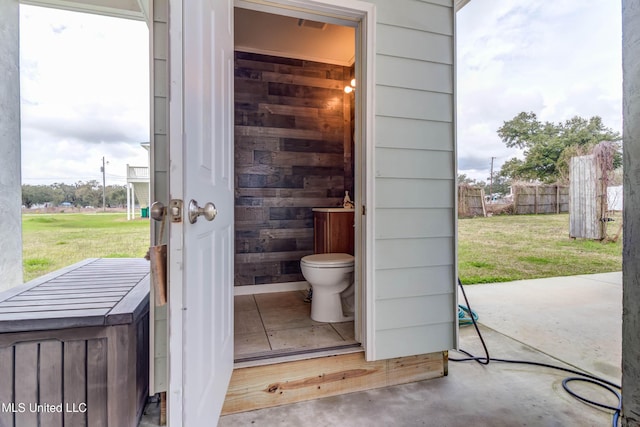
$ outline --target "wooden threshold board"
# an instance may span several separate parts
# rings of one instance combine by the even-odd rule
[[[222,415],[259,409],[326,397],[442,377],[446,375],[448,352],[441,352],[369,362],[365,361],[363,352],[359,352],[276,364],[234,369],[222,411]]]
[[[296,349],[288,349],[277,351],[269,351],[250,354],[240,356],[234,360],[235,369],[247,367],[251,367],[295,361],[332,355],[338,355],[347,352],[359,352],[363,351],[360,343],[352,343],[354,344],[341,345],[326,347],[321,347],[313,349],[306,348]]]

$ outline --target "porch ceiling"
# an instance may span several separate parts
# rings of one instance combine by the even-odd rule
[[[149,7],[149,0],[21,0],[21,3],[67,10],[111,16],[130,19],[143,20],[147,19]],[[470,0],[454,0],[454,7],[455,11],[459,10],[467,4]]]
[[[454,3],[454,9],[456,12],[458,11],[466,5],[471,0],[455,0]]]
[[[19,0],[24,4],[54,8],[79,12],[103,15],[121,18],[147,21],[149,6],[149,0]]]

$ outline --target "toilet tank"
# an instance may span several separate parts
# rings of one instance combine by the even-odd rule
[[[314,208],[314,253],[346,253],[354,255],[354,209],[336,208]]]

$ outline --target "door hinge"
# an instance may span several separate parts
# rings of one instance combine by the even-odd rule
[[[183,201],[179,199],[171,199],[169,205],[168,215],[171,222],[178,223],[182,222]]]
[[[362,215],[366,215],[366,206],[364,205],[362,205]]]

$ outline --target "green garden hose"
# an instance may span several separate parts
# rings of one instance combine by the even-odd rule
[[[473,325],[474,321],[478,321],[478,316],[476,312],[463,305],[458,305],[458,322],[459,326]]]

